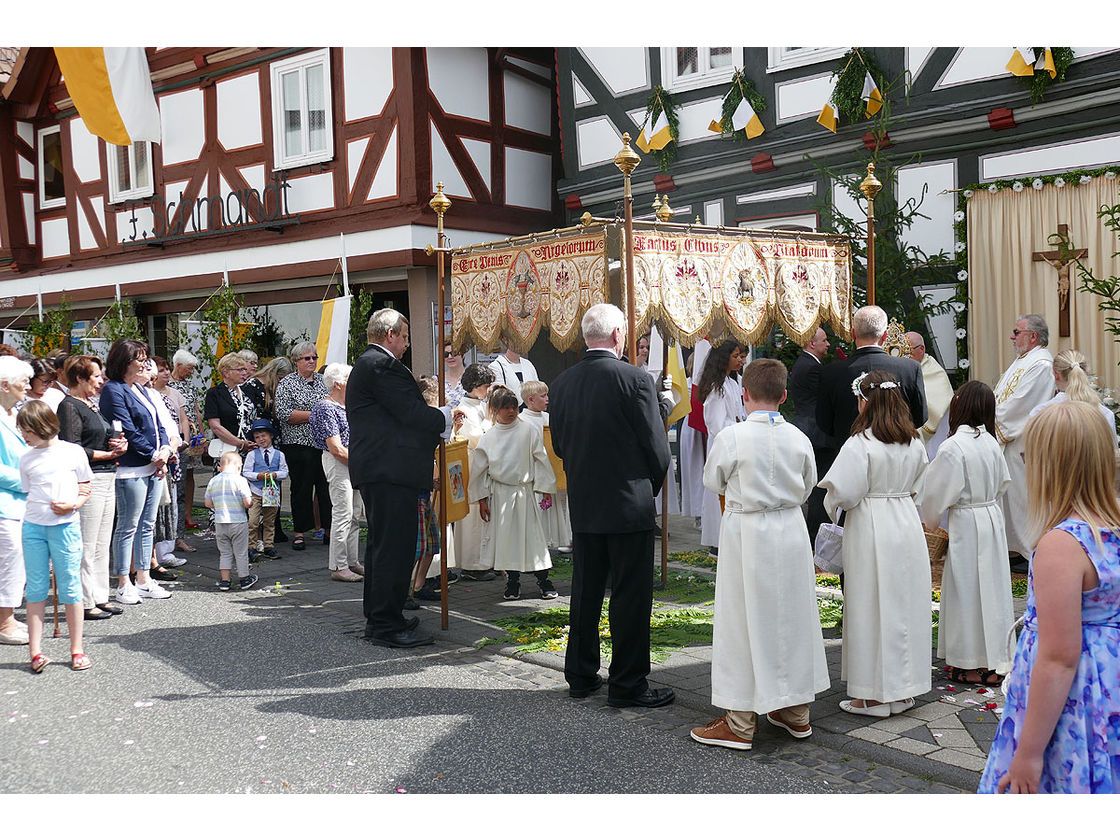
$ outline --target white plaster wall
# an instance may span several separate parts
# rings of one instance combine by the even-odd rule
[[[70,121],[70,154],[74,164],[74,172],[80,181],[87,184],[91,181],[97,181],[101,179],[101,160],[98,150],[97,138],[90,134],[84,122],[76,117]]]
[[[552,97],[550,88],[535,83],[513,73],[505,72],[503,76],[506,124],[542,135],[549,136],[551,132],[551,107]]]
[[[550,155],[509,147],[505,147],[505,181],[506,187],[505,204],[547,210],[552,208],[552,160]]]
[[[911,76],[911,82],[919,73],[922,66],[933,50],[933,47],[905,47],[906,63],[906,67]]]
[[[980,166],[982,180],[988,180],[1046,173],[1084,167],[1096,167],[1120,161],[1120,135],[1109,135],[1062,144],[1055,144],[1017,152],[982,156]]]
[[[572,77],[574,105],[579,106],[594,103],[593,99],[574,74]]]
[[[348,192],[352,192],[357,174],[370,139],[369,137],[364,137],[347,143]]]
[[[90,199],[90,204],[102,232],[104,232],[106,226],[105,221],[104,202],[104,198],[100,196],[95,196]]]
[[[162,149],[164,165],[196,160],[200,155],[204,144],[204,125],[203,94],[200,89],[189,89],[184,91],[165,95],[159,98],[163,142]]]
[[[367,196],[367,200],[391,197],[398,194],[397,174],[398,158],[398,134],[397,127],[394,126]]]
[[[649,87],[648,51],[643,47],[579,47],[580,51],[607,86],[616,94]]]
[[[178,211],[178,206],[180,202],[180,193],[185,191],[189,182],[186,181],[167,183],[164,187],[164,199],[167,204],[174,202],[176,206],[169,209],[172,214]]]
[[[289,213],[310,212],[332,208],[334,204],[334,177],[331,171],[304,177],[290,179],[291,188],[287,194],[287,206]]]
[[[898,172],[898,197],[900,206],[909,199],[919,200],[923,186],[929,186],[918,210],[922,216],[916,216],[911,226],[904,234],[905,241],[920,248],[929,256],[943,250],[950,256],[954,255],[955,237],[953,226],[953,215],[955,211],[955,194],[949,191],[956,189],[956,166],[954,160],[900,168]]]
[[[802,118],[809,115],[817,116],[831,93],[833,82],[830,72],[822,75],[791,82],[783,83],[776,86],[777,111],[777,121],[780,123]]]
[[[28,180],[35,180],[35,168],[34,163],[26,158],[22,154],[17,154],[18,169],[19,177]]]
[[[711,99],[701,100],[683,105],[677,110],[679,122],[678,129],[680,143],[703,140],[717,139],[722,135],[711,132],[708,127],[711,121],[720,119],[722,106],[722,97]]]
[[[430,47],[426,51],[429,80],[429,87],[445,112],[482,121],[489,121],[488,54],[486,48]]]
[[[704,225],[718,226],[724,224],[723,215],[723,201],[710,201],[704,203]]]
[[[32,246],[36,244],[36,228],[34,212],[35,200],[35,195],[32,193],[23,193],[22,197],[24,213],[24,218],[28,244]]]
[[[79,232],[79,248],[82,250],[92,249],[96,247],[96,240],[85,213],[79,206],[76,213]]]
[[[343,49],[343,74],[345,119],[351,121],[380,114],[394,86],[391,47],[359,48],[347,47]]]
[[[937,349],[941,355],[940,361],[945,368],[951,370],[957,367],[958,358],[957,349],[955,313],[951,311],[948,313],[934,316],[928,319],[928,329],[935,337]],[[940,303],[952,298],[955,293],[955,288],[951,286],[943,287],[923,288],[922,292],[928,296],[935,303]],[[929,340],[928,332],[925,337]]]
[[[621,134],[606,116],[576,123],[576,129],[579,167],[584,168],[612,160],[621,147],[622,143]]]
[[[140,241],[145,233],[149,237],[153,236],[154,218],[149,206],[136,206],[135,211],[136,223],[135,230],[136,240],[129,239],[133,234],[133,226],[131,220],[133,215],[132,211],[116,213],[117,238],[122,244],[127,242]]]
[[[443,182],[445,194],[468,198],[474,198],[458,169],[434,123],[430,121],[430,131],[432,155],[432,178],[430,186],[434,194],[437,182]]]
[[[960,49],[934,88],[936,89],[988,79],[1004,77],[1010,75],[1006,67],[1012,56],[1014,47],[975,47]],[[1074,47],[1075,61],[1114,51],[1113,48]]]
[[[254,72],[217,83],[218,139],[225,149],[230,150],[262,144],[260,88],[259,73]]]
[[[461,138],[464,146],[487,188],[492,190],[491,179],[491,144],[487,141],[470,138]]]
[[[754,192],[737,196],[736,201],[739,205],[772,201],[789,198],[809,196],[814,195],[816,191],[816,183],[806,183],[783,188]]]
[[[35,145],[34,140],[34,129],[31,123],[20,121],[16,121],[16,125],[17,135],[33,149]]]
[[[265,172],[263,164],[243,167],[237,169],[251,189],[255,189],[262,194],[266,184],[265,179]]]
[[[833,202],[836,212],[858,223],[865,220],[867,213],[863,202],[854,198],[840,182],[833,180],[831,186]]]
[[[545,80],[551,80],[551,68],[540,65],[535,62],[513,56],[507,55],[506,61],[531,72]]]

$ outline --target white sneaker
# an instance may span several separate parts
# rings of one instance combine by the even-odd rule
[[[162,599],[167,599],[171,597],[171,593],[164,589],[155,580],[149,580],[147,584],[143,585],[138,584],[134,587],[139,598]]]
[[[167,568],[176,568],[185,564],[186,562],[185,558],[179,558],[172,554],[169,554],[159,559],[160,565],[161,565]]]
[[[138,591],[135,585],[130,582],[125,585],[117,588],[114,597],[118,603],[126,605],[137,605],[140,601]]]

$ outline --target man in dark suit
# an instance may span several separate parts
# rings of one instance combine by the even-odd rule
[[[816,408],[822,369],[822,360],[829,348],[828,338],[823,328],[818,327],[813,336],[803,347],[803,351],[794,363],[790,374],[789,395],[793,403],[794,413],[793,424],[808,437],[813,447],[819,477],[823,477],[835,456],[836,447],[831,438],[819,429],[816,419]],[[807,523],[810,540],[814,542],[820,525],[829,520],[823,504],[825,493],[824,488],[814,487],[808,500]]]
[[[851,384],[858,375],[870,370],[885,370],[897,377],[916,429],[920,429],[928,419],[923,380],[919,363],[910,358],[892,356],[881,347],[886,335],[888,322],[886,312],[877,306],[866,306],[858,309],[853,317],[853,335],[857,349],[843,362],[834,362],[822,371],[816,411],[817,425],[823,433],[833,438],[838,451],[850,435],[851,426],[858,415],[857,399],[851,390]]]
[[[441,435],[449,428],[449,410],[428,407],[411,372],[399,360],[409,346],[409,321],[394,309],[381,309],[372,314],[367,327],[368,346],[350,373],[346,395],[346,408],[350,428],[349,469],[352,483],[362,495],[368,521],[363,606],[367,622],[365,636],[371,643],[401,649],[434,643],[432,636],[415,632],[419,619],[404,620],[402,611],[410,587],[419,527],[419,498],[433,489],[433,457]]]
[[[579,363],[560,375],[550,389],[550,422],[554,451],[564,461],[573,534],[573,571],[569,638],[564,671],[572,697],[583,698],[601,687],[599,621],[606,585],[611,588],[610,621],[613,655],[609,668],[608,705],[655,707],[673,702],[674,692],[667,688],[650,688],[646,679],[650,671],[649,650],[653,584],[654,498],[663,484],[671,457],[651,378],[640,369],[620,361],[626,334],[625,317],[617,307],[600,303],[587,311],[581,325],[588,351]]]

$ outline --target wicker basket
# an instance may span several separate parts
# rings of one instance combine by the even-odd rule
[[[946,530],[939,527],[932,531],[928,530],[923,526],[924,535],[926,540],[928,553],[931,561],[940,559],[944,556],[948,545],[948,534]]]

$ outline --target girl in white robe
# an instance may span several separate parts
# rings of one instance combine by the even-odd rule
[[[719,432],[731,425],[745,419],[742,389],[739,380],[739,373],[747,356],[746,348],[734,340],[728,340],[708,354],[700,381],[699,394],[704,406],[704,420],[708,430],[707,449],[709,454]],[[721,520],[722,516],[718,496],[705,486],[702,509],[701,546],[718,547]]]
[[[542,518],[548,545],[565,554],[570,553],[572,536],[567,491],[558,489],[553,495],[553,505],[543,512]],[[521,413],[520,417],[541,431],[542,439],[544,427],[549,426],[548,403],[548,389],[546,383],[534,380],[523,383],[521,395],[526,407]]]
[[[487,366],[475,363],[467,367],[460,381],[465,393],[453,415],[456,419],[454,435],[455,440],[467,440],[469,472],[473,475],[475,450],[480,439],[492,424],[486,415],[485,399],[493,382],[493,373]],[[470,510],[466,517],[454,524],[454,548],[459,567],[469,579],[492,579],[491,565],[487,565],[481,558],[481,546],[488,527],[479,515],[478,499],[468,495],[470,502]]]
[[[513,391],[498,385],[489,396],[490,409],[494,424],[480,439],[476,448],[469,484],[469,498],[479,500],[481,518],[491,525],[482,543],[482,559],[489,567],[507,571],[507,584],[504,596],[507,601],[520,598],[520,572],[534,572],[543,598],[556,598],[558,593],[548,577],[547,571],[552,565],[542,524],[540,503],[556,492],[555,479],[539,430],[518,416],[519,401]]]
[[[852,699],[840,702],[843,711],[881,718],[911,708],[914,696],[931,690],[931,574],[927,548],[916,504],[921,499],[927,457],[895,378],[884,370],[871,370],[851,383],[860,407],[854,434],[845,442],[820,486],[826,488],[825,509],[835,523],[845,511],[842,557],[844,572],[844,610],[842,660],[842,675]]]
[[[706,450],[705,436],[690,423],[692,419],[691,412],[681,425],[680,441],[681,499],[681,515],[696,517],[696,527],[700,529],[704,495],[703,474]],[[689,391],[693,412],[699,412],[702,422],[702,403],[698,399],[698,384],[711,344],[705,339],[700,339],[686,362]]]
[[[787,371],[779,360],[759,359],[745,371],[747,420],[717,434],[705,466],[704,482],[713,493],[725,495],[716,583],[712,667],[712,705],[729,710],[727,725],[737,737],[750,741],[756,715],[780,711],[780,724],[797,737],[808,735],[808,704],[830,685],[817,603],[813,553],[801,507],[817,482],[815,459],[811,442],[797,427],[785,422],[777,408],[784,398]]]
[[[948,412],[951,435],[941,446],[927,473],[922,508],[923,519],[932,530],[947,510],[949,542],[942,577],[937,655],[950,666],[949,678],[957,682],[995,686],[1010,668],[1006,639],[1014,620],[1004,516],[999,500],[1010,483],[1010,474],[1000,446],[995,437],[995,397],[990,387],[979,381],[969,381],[953,396]]]

